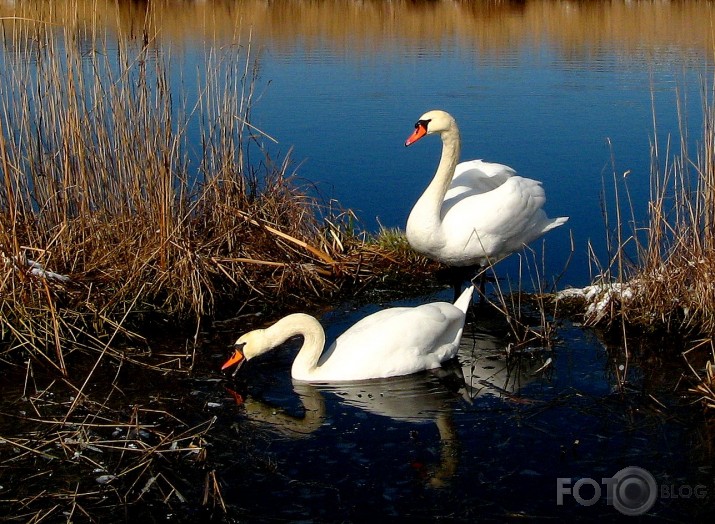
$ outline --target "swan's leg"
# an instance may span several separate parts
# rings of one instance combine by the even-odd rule
[[[487,283],[486,267],[482,266],[476,266],[471,269],[477,274],[470,278],[471,282],[476,285],[476,280],[479,279],[478,291],[479,289],[479,298],[478,303],[480,307],[484,305],[484,301],[486,296],[486,281]]]
[[[462,292],[462,286],[465,281],[473,282],[474,275],[479,268],[479,266],[467,266],[463,267],[450,267],[450,276],[454,293],[454,296],[453,303],[458,299]]]
[[[480,279],[480,283],[479,287],[480,291],[480,305],[482,305],[485,297],[486,291],[486,282],[487,280],[486,269],[483,268],[481,274]]]
[[[457,300],[461,294],[462,282],[461,275],[457,275],[453,280],[452,284],[454,293],[453,303],[457,301]]]

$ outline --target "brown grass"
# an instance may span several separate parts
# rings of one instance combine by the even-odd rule
[[[163,394],[147,398],[146,387],[135,401],[125,392],[127,378],[146,371],[154,382],[170,371],[169,383],[194,368],[199,329],[203,320],[322,301],[347,289],[354,293],[375,284],[430,275],[434,265],[405,248],[404,238],[384,231],[374,239],[360,232],[355,216],[331,203],[324,204],[294,182],[290,156],[276,163],[263,147],[270,136],[250,125],[257,66],[250,41],[239,40],[207,54],[201,70],[183,72],[201,77],[195,101],[168,80],[172,53],[158,42],[159,34],[150,16],[134,37],[113,39],[93,25],[84,23],[70,10],[51,24],[25,20],[4,21],[5,48],[0,65],[0,359],[5,388],[25,381],[23,393],[3,388],[0,467],[4,484],[0,517],[24,522],[117,519],[117,510],[135,512],[152,506],[179,513],[187,500],[210,515],[225,513],[218,474],[206,465],[207,439],[215,418],[195,419],[206,408],[196,407],[186,419],[178,414],[192,400],[171,398],[171,384],[155,385]],[[164,350],[147,335],[162,325],[181,328],[186,347]]]
[[[141,396],[134,400],[117,386],[116,377],[127,372],[118,367],[115,372],[115,383],[104,385],[90,395],[77,389],[67,380],[53,381],[41,387],[31,374],[27,374],[24,393],[3,404],[3,427],[12,425],[14,432],[0,436],[0,470],[5,483],[0,504],[0,519],[10,522],[76,521],[121,521],[120,515],[143,502],[150,505],[160,503],[168,511],[179,511],[187,501],[199,499],[202,485],[204,494],[202,505],[209,512],[222,512],[223,501],[214,470],[202,469],[207,458],[208,436],[216,421],[216,417],[207,416],[204,421],[190,422],[165,409],[160,399]]]
[[[691,336],[715,336],[715,293],[713,269],[715,261],[715,167],[712,154],[715,138],[713,127],[715,120],[712,108],[705,107],[705,120],[702,145],[694,158],[690,154],[684,139],[679,154],[672,155],[669,143],[663,153],[655,141],[652,146],[651,197],[648,210],[648,222],[641,230],[625,231],[624,223],[636,224],[632,208],[629,217],[624,216],[621,203],[617,205],[616,232],[611,240],[616,246],[607,264],[600,268],[600,279],[608,285],[615,281],[615,303],[608,309],[616,314],[590,318],[591,323],[620,321],[621,317],[630,325],[665,332]]]
[[[170,86],[169,75],[170,52],[157,44],[158,32],[149,17],[134,38],[111,41],[98,28],[81,23],[70,11],[61,26],[29,21],[5,21],[6,41],[0,97],[0,254],[0,325],[3,335],[0,358],[10,363],[27,354],[67,376],[67,354],[88,349],[121,357],[118,339],[142,347],[145,333],[139,333],[156,315],[180,321],[191,319],[196,330],[204,316],[226,316],[244,308],[275,308],[310,298],[323,299],[348,286],[360,286],[391,273],[400,265],[399,254],[366,243],[350,213],[326,207],[293,182],[289,157],[276,164],[262,146],[269,137],[250,124],[256,64],[250,41],[238,41],[206,55],[196,100]]]

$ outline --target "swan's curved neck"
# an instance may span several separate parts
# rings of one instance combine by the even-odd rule
[[[316,368],[325,344],[325,333],[320,323],[312,316],[301,313],[294,313],[283,318],[265,330],[265,334],[269,346],[274,347],[294,336],[300,336],[304,338],[303,344],[292,366],[292,375],[306,376],[312,373]]]
[[[435,226],[441,223],[441,210],[444,199],[454,175],[460,154],[460,135],[459,130],[454,123],[450,128],[440,133],[443,145],[440,161],[435,174],[432,180],[414,207],[418,212],[413,214],[435,222]]]

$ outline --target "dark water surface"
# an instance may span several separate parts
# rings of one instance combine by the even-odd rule
[[[143,441],[158,444],[158,435],[173,440],[212,420],[211,430],[202,437],[207,455],[194,466],[191,452],[156,458],[147,475],[130,492],[120,476],[109,487],[101,521],[236,522],[363,522],[376,518],[389,521],[505,522],[517,519],[599,521],[705,522],[715,511],[715,486],[712,468],[712,433],[686,389],[689,382],[680,357],[649,350],[642,358],[637,341],[631,341],[631,358],[626,360],[621,346],[608,347],[593,333],[565,321],[559,328],[557,343],[550,349],[528,346],[516,350],[502,316],[488,309],[473,309],[457,358],[435,372],[357,383],[310,385],[291,381],[290,368],[299,340],[245,364],[233,379],[217,371],[227,352],[220,349],[241,329],[250,329],[265,322],[257,317],[212,325],[203,335],[202,357],[192,376],[160,375],[125,364],[120,372],[96,373],[87,391],[93,399],[124,414],[130,425],[145,423]],[[6,501],[45,489],[47,495],[102,492],[95,478],[102,474],[137,475],[126,470],[133,457],[120,460],[120,470],[101,469],[117,461],[100,437],[123,433],[107,415],[87,418],[100,426],[88,428],[88,444],[73,460],[49,461],[39,456],[32,471],[19,470],[12,459],[23,451],[3,442],[0,497]],[[0,386],[0,435],[18,441],[43,439],[43,427],[32,423],[33,410],[16,380]],[[450,298],[450,289],[407,300],[374,302],[368,305],[345,303],[322,316],[329,341],[358,319],[380,308]],[[60,420],[75,392],[53,387],[40,375],[28,379],[36,404],[57,404]],[[208,470],[216,476],[226,513],[210,498],[206,507],[201,502]],[[169,480],[183,499],[166,491],[167,506],[146,494],[153,504],[136,503],[143,488],[152,492]],[[113,489],[130,494],[133,504],[117,509]],[[605,488],[612,481],[620,502],[608,505]],[[638,494],[654,497],[649,504],[628,494],[634,485]],[[623,515],[624,510],[645,508],[641,518]],[[639,476],[617,477],[621,470],[635,467]],[[97,464],[93,474],[79,468],[82,463]],[[95,515],[94,507],[80,497],[79,502]],[[148,475],[159,477],[154,488],[147,481]],[[60,449],[46,448],[46,452],[62,455]]]
[[[646,515],[659,521],[685,521],[704,518],[714,510],[712,459],[707,450],[709,436],[688,396],[676,387],[681,378],[679,358],[624,359],[621,348],[608,348],[594,335],[566,322],[559,330],[560,342],[551,350],[530,347],[508,353],[509,334],[499,316],[482,310],[468,325],[457,360],[441,371],[391,379],[336,385],[311,385],[291,382],[289,369],[297,343],[248,363],[227,387],[241,392],[245,402],[237,406],[230,395],[224,395],[220,426],[241,420],[258,430],[247,453],[262,458],[247,469],[245,457],[237,450],[222,456],[225,496],[237,513],[251,518],[308,521],[364,521],[377,515],[417,521],[501,521],[518,517],[545,519],[616,520],[627,517],[606,502],[606,480],[632,465],[643,469],[657,482],[657,498]],[[375,307],[333,312],[323,318],[331,337]],[[562,505],[558,504],[557,485],[573,488],[580,479],[588,479],[575,493],[594,505],[581,506],[568,491],[563,492]],[[621,508],[643,507],[627,498]],[[602,498],[596,495],[592,481],[603,488]]]

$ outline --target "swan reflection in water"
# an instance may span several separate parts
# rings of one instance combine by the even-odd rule
[[[444,363],[442,368],[410,375],[362,381],[315,384],[293,380],[292,389],[299,397],[303,414],[295,415],[290,408],[278,406],[253,397],[240,398],[247,418],[283,435],[296,439],[308,437],[326,424],[330,415],[328,398],[339,399],[339,404],[353,407],[365,412],[398,421],[416,423],[434,423],[439,433],[439,462],[430,473],[428,482],[431,487],[442,487],[456,471],[459,457],[459,438],[453,423],[453,412],[458,409],[470,409],[479,399],[488,397],[505,400],[515,399],[520,388],[541,374],[534,372],[542,367],[543,360],[532,353],[507,355],[505,342],[491,334],[466,327],[457,358]]]

